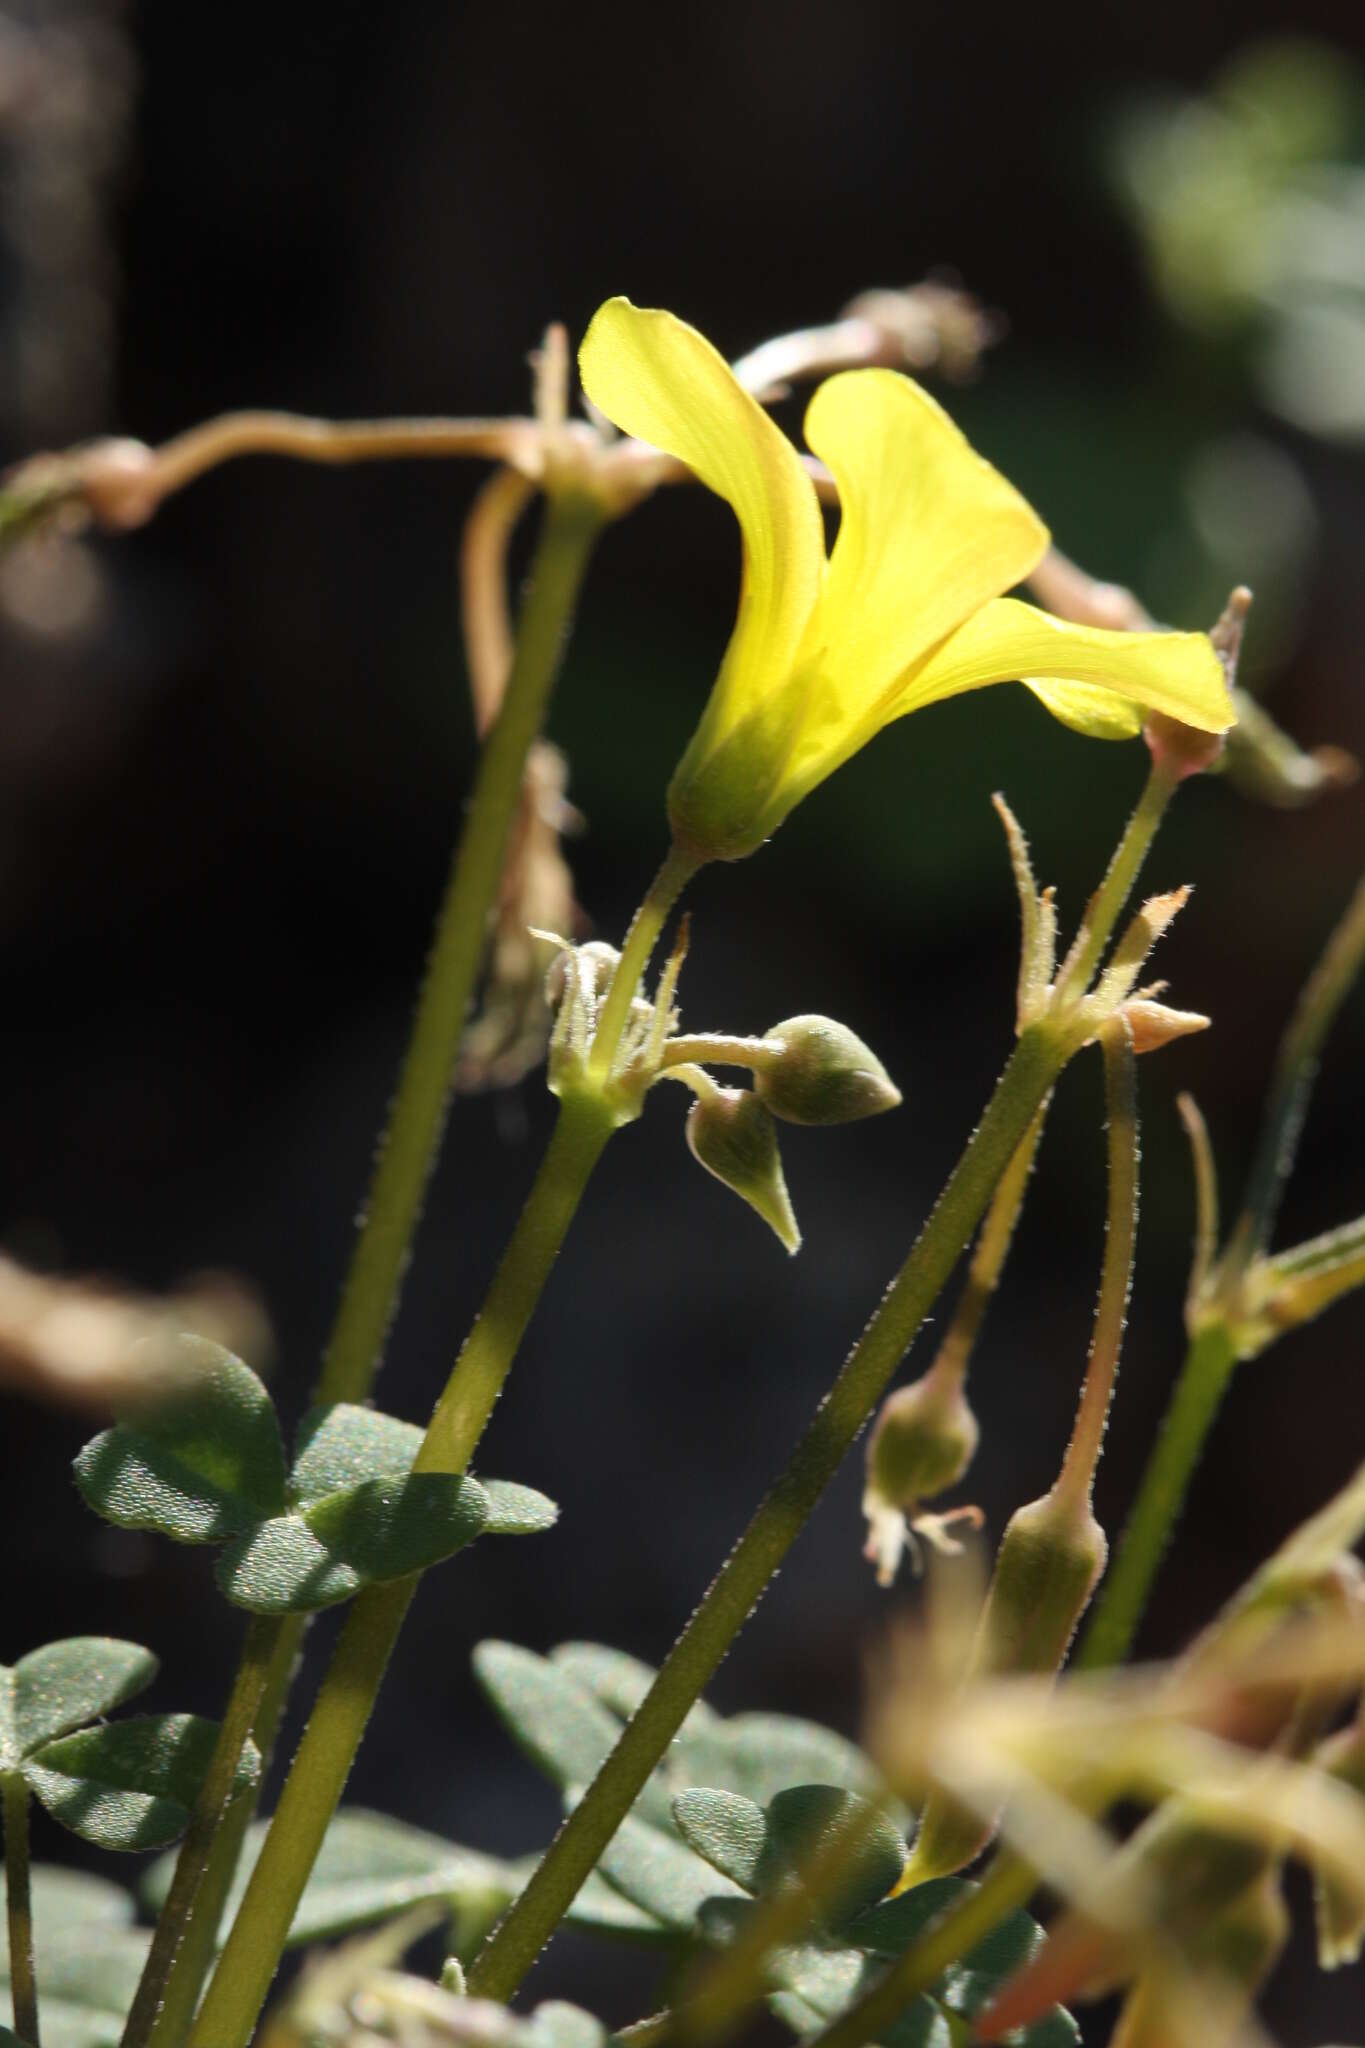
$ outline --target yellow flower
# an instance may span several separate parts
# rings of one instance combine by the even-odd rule
[[[828,559],[816,490],[796,451],[703,336],[674,316],[614,298],[597,311],[581,347],[580,364],[586,393],[621,429],[675,456],[732,506],[742,531],[744,566],[737,622],[705,712],[669,787],[669,817],[678,846],[697,859],[738,858],[756,849],[800,800],[892,720],[936,700],[997,681],[1022,679],[1063,722],[1100,737],[1133,737],[1146,710],[1162,712],[1205,731],[1222,732],[1235,718],[1218,658],[1203,634],[1129,634],[1078,626],[1001,595],[1033,570],[1048,545],[1048,532],[1021,496],[973,450],[939,406],[906,376],[877,368],[839,373],[819,386],[805,415],[806,440],[834,476],[842,509],[838,535]]]

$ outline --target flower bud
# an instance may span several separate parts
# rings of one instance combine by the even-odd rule
[[[770,1053],[755,1070],[754,1091],[775,1117],[802,1125],[831,1125],[853,1121],[897,1107],[902,1099],[878,1058],[850,1029],[834,1020],[818,1015],[801,1015],[774,1027],[764,1039]]]
[[[686,1134],[689,1147],[700,1164],[740,1195],[770,1226],[788,1251],[793,1254],[800,1248],[801,1237],[783,1175],[775,1123],[765,1106],[748,1090],[717,1088],[694,1102],[687,1119]]]
[[[931,1369],[923,1378],[892,1393],[882,1407],[868,1440],[863,1511],[870,1525],[864,1555],[877,1566],[878,1584],[892,1584],[919,1504],[956,1484],[967,1470],[979,1441],[979,1426],[967,1402],[960,1375],[945,1376]]]
[[[967,1680],[1003,1674],[1044,1674],[1057,1672],[1105,1564],[1108,1545],[1087,1501],[1055,1487],[1048,1495],[1017,1510],[1004,1531],[967,1673]],[[949,1796],[930,1792],[899,1890],[963,1869],[986,1846],[995,1826]]]

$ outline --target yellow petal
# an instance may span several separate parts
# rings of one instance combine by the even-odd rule
[[[1013,599],[999,599],[985,607],[907,678],[892,714],[898,716],[939,699],[999,681],[1016,679],[1047,686],[1037,693],[1055,711],[1065,702],[1071,723],[1079,723],[1085,705],[1076,690],[1057,695],[1056,683],[1095,686],[1106,699],[1120,697],[1151,711],[1162,712],[1202,731],[1221,732],[1234,724],[1235,714],[1222,667],[1207,635],[1192,633],[1130,633],[1076,625]],[[1094,706],[1101,731],[1114,737],[1113,703]]]
[[[871,369],[838,374],[820,385],[806,413],[805,438],[836,478],[841,506],[840,527],[804,652],[821,658],[820,693],[832,692],[842,716],[853,719],[872,713],[901,675],[983,606],[1026,576],[1048,547],[1048,531],[1018,492],[972,448],[942,408],[911,380],[890,370]]]
[[[1116,740],[1129,740],[1138,736],[1143,726],[1143,711],[1130,700],[1093,684],[1025,679],[1028,688],[1060,722],[1089,737]]]
[[[744,544],[744,570],[737,621],[706,715],[688,756],[712,750],[755,703],[764,690],[785,681],[819,588],[824,562],[823,528],[815,489],[792,445],[737,381],[725,361],[701,334],[666,311],[639,309],[620,296],[605,303],[596,314],[580,347],[580,370],[587,395],[619,428],[675,456],[731,505],[739,522]]]

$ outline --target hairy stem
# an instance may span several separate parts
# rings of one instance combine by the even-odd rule
[[[558,1923],[778,1569],[932,1307],[1067,1056],[1050,1034],[1031,1029],[1022,1036],[954,1173],[907,1260],[777,1481],[694,1614],[608,1759],[473,1966],[469,1979],[471,1993],[508,2000]]]
[[[239,1763],[260,1706],[277,1633],[277,1623],[262,1617],[249,1622],[245,1645],[212,1756],[178,1855],[173,1878],[124,2028],[120,2048],[144,2048],[158,2016],[185,1928],[193,1914],[216,1835],[231,1799]]]
[[[1103,1668],[1123,1661],[1130,1651],[1157,1572],[1176,1528],[1192,1477],[1238,1359],[1232,1332],[1221,1320],[1207,1323],[1191,1342],[1160,1433],[1073,1668],[1080,1670]]]
[[[1131,1029],[1120,1015],[1102,1032],[1107,1120],[1108,1180],[1105,1245],[1099,1294],[1083,1387],[1076,1418],[1057,1484],[1058,1493],[1088,1505],[1102,1445],[1121,1351],[1132,1278],[1137,1223],[1139,1150],[1136,1102],[1136,1066]]]
[[[1077,995],[1085,989],[1098,965],[1122,907],[1128,899],[1177,784],[1167,769],[1154,759],[1143,790],[1098,891],[1091,900],[1074,943],[1059,973],[1058,987]]]
[[[15,2033],[30,2048],[39,2048],[39,2028],[31,1894],[28,1814],[29,1788],[17,1770],[3,1777],[4,1852],[7,1908],[7,1926],[12,2007]]]
[[[960,1297],[930,1370],[941,1375],[945,1382],[963,1382],[984,1319],[1000,1280],[1022,1208],[1051,1098],[1045,1098],[1000,1179],[980,1231]]]
[[[609,1073],[643,976],[668,917],[684,888],[697,870],[697,861],[671,846],[632,922],[594,1034],[589,1068],[600,1083]]]
[[[368,1589],[354,1601],[236,1919],[209,1986],[191,2040],[194,2048],[245,2048],[266,1997],[303,1889],[340,1798],[418,1580],[413,1578]],[[615,1124],[597,1097],[575,1096],[564,1103],[536,1179],[479,1317],[470,1332],[417,1459],[416,1470],[464,1472],[479,1440],[595,1165]]]

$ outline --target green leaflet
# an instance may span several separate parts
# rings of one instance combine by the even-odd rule
[[[150,1684],[158,1669],[158,1660],[150,1651],[130,1642],[104,1637],[75,1637],[51,1643],[29,1653],[13,1667],[0,1667],[0,1771],[12,1771],[39,1746],[110,1712]]]
[[[424,1433],[414,1425],[351,1403],[311,1411],[300,1428],[295,1465],[289,1474],[270,1398],[257,1376],[241,1361],[203,1339],[180,1340],[188,1384],[171,1398],[126,1418],[88,1444],[75,1462],[76,1481],[89,1506],[121,1526],[154,1529],[174,1540],[225,1544],[215,1577],[232,1603],[259,1613],[309,1612],[348,1599],[363,1587],[427,1569],[483,1534],[530,1534],[551,1527],[558,1511],[541,1493],[509,1483],[411,1471]]]
[[[189,1714],[135,1717],[62,1737],[42,1747],[24,1763],[23,1774],[32,1791],[54,1818],[95,1846],[113,1850],[143,1850],[162,1847],[183,1833],[217,1739],[217,1724]],[[234,1795],[254,1784],[260,1775],[260,1756],[249,1743],[239,1765]]]

